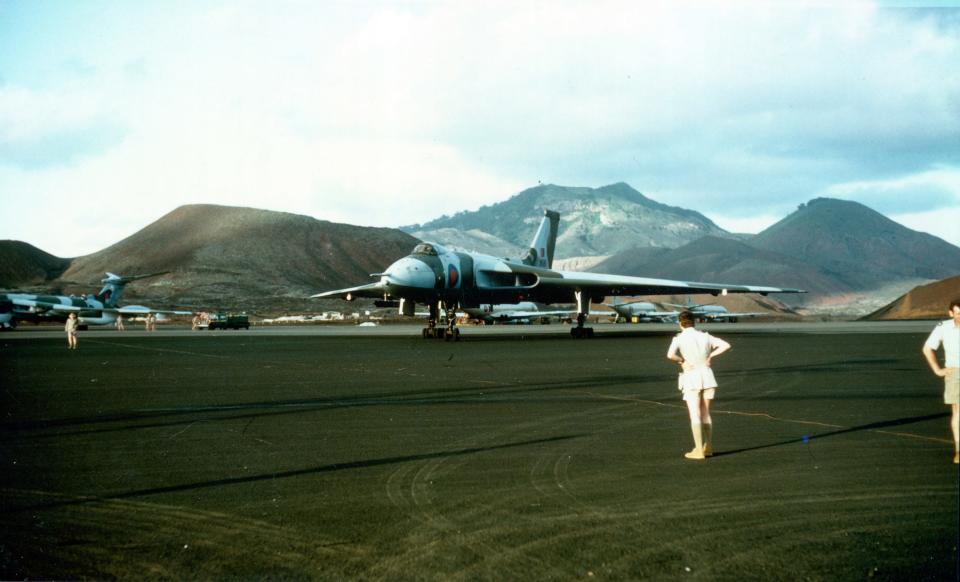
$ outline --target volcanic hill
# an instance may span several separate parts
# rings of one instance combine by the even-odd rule
[[[948,304],[953,300],[960,299],[960,274],[940,281],[916,287],[886,306],[864,317],[865,320],[901,320],[924,319],[947,319]]]
[[[28,287],[47,284],[60,276],[70,265],[70,259],[59,258],[27,243],[13,240],[0,241],[0,289],[11,289]]]
[[[75,259],[62,278],[77,281],[96,281],[107,271],[127,275],[169,271],[163,275],[132,284],[127,290],[129,297],[151,298],[186,307],[209,308],[223,307],[256,309],[272,305],[296,304],[306,311],[310,306],[309,295],[325,290],[362,284],[371,281],[369,274],[380,271],[391,262],[407,254],[418,240],[396,229],[362,227],[328,222],[300,215],[256,209],[209,205],[186,205],[178,208],[131,236],[99,252]]]
[[[929,234],[912,230],[859,203],[825,198],[817,198],[803,205],[796,211],[747,241],[751,246],[789,256],[816,267],[831,278],[854,289],[876,288],[892,281],[908,279],[938,280],[960,273],[960,248]]]

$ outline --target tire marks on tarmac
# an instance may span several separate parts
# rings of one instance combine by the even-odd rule
[[[341,563],[370,554],[366,545],[329,537],[318,531],[304,532],[263,521],[225,513],[126,499],[97,500],[48,492],[2,489],[7,506],[31,506],[41,503],[56,505],[52,509],[7,514],[3,545],[5,570],[0,575],[4,579],[27,577],[41,578],[196,579],[221,579],[225,576],[301,576],[304,571],[322,572],[334,563]]]
[[[443,554],[456,556],[457,563],[454,568],[444,570],[448,579],[470,579],[493,571],[505,578],[523,578],[534,572],[545,578],[564,578],[568,573],[562,568],[539,559],[534,549],[560,533],[544,530],[540,514],[524,520],[521,528],[537,532],[517,535],[517,517],[515,511],[518,496],[565,507],[566,512],[596,511],[569,492],[568,461],[593,438],[563,440],[563,445],[550,444],[542,455],[535,455],[531,466],[517,468],[526,483],[478,492],[469,497],[452,501],[438,498],[434,484],[447,479],[470,479],[474,470],[470,465],[475,459],[446,457],[427,460],[415,466],[407,465],[394,470],[385,480],[385,494],[392,505],[406,512],[411,520],[405,527],[403,548],[375,565],[370,572],[374,578],[392,579],[423,571]],[[621,417],[623,408],[636,406],[631,402],[618,402],[535,419],[515,425],[465,437],[453,445],[459,448],[478,448],[549,432],[557,426],[582,424],[581,420],[591,418],[593,424],[604,424],[599,419],[607,415]],[[392,531],[387,538],[396,536]]]
[[[385,494],[392,505],[408,513],[405,533],[392,532],[384,538],[403,538],[402,547],[373,565],[367,573],[380,580],[409,576],[411,572],[436,571],[444,555],[454,562],[441,569],[448,579],[471,579],[495,572],[504,577],[526,577],[534,573],[542,580],[605,573],[618,577],[637,577],[696,572],[709,579],[733,572],[756,573],[757,564],[770,563],[771,573],[789,571],[790,563],[775,564],[783,552],[829,545],[842,554],[852,552],[853,536],[862,531],[874,537],[891,533],[892,523],[913,520],[919,528],[942,526],[943,516],[929,510],[931,505],[944,506],[956,499],[953,487],[931,487],[921,491],[879,490],[866,486],[834,495],[814,494],[785,497],[778,492],[725,499],[694,506],[687,501],[633,499],[614,502],[594,500],[593,488],[605,486],[588,478],[571,476],[572,461],[587,455],[596,438],[571,439],[530,457],[523,469],[527,486],[477,492],[465,499],[443,499],[434,485],[446,479],[471,479],[475,457],[442,457],[396,468],[384,481]],[[612,403],[539,419],[462,438],[454,446],[479,448],[505,439],[514,440],[558,426],[601,426],[600,432],[636,430],[636,425],[663,421],[625,412],[639,405],[685,417],[685,406],[651,400],[576,391]],[[775,422],[816,426],[843,431],[852,429],[841,425],[777,417],[768,414],[726,410],[714,413],[757,418]],[[941,442],[945,441],[909,433],[864,429],[889,436]],[[539,555],[567,555],[565,561],[545,563]],[[517,507],[525,502],[532,507],[527,515]],[[877,506],[893,507],[881,515],[874,511]],[[677,527],[676,522],[694,524],[692,528]],[[662,537],[650,532],[671,532]],[[810,523],[822,524],[811,530]]]

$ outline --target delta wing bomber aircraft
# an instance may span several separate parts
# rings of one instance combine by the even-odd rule
[[[81,324],[94,325],[109,325],[114,323],[119,315],[173,314],[190,315],[191,311],[178,311],[160,310],[138,305],[119,306],[118,303],[126,284],[136,280],[163,274],[159,273],[124,277],[108,272],[106,277],[100,281],[105,284],[98,294],[84,297],[14,293],[0,294],[0,328],[7,329],[14,328],[19,321],[41,322],[46,321],[64,321],[70,312],[76,312]]]
[[[319,293],[314,298],[340,297],[349,300],[359,297],[377,298],[384,304],[395,302],[402,315],[415,315],[415,303],[426,304],[429,309],[428,324],[422,333],[425,338],[460,339],[454,314],[458,308],[475,308],[482,304],[515,303],[533,301],[549,304],[575,303],[577,307],[576,326],[570,329],[574,338],[593,337],[593,329],[584,326],[591,303],[601,303],[606,296],[697,294],[760,293],[803,293],[803,290],[761,286],[690,282],[617,275],[553,270],[552,266],[560,217],[558,212],[547,210],[526,254],[518,258],[500,258],[478,253],[452,251],[436,243],[422,242],[408,255],[391,264],[384,272],[370,275],[380,280],[364,285]],[[438,327],[441,309],[446,312],[446,327]]]

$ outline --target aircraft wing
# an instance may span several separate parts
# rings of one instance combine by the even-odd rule
[[[150,313],[159,314],[182,315],[192,315],[194,311],[174,310],[160,310],[142,306],[125,306],[121,307],[96,309],[98,311],[103,311],[111,313],[117,313],[125,315],[144,315]]]
[[[747,317],[758,317],[771,315],[771,313],[752,312],[750,313],[735,313],[727,312],[725,313],[719,313],[713,314],[709,313],[705,314],[697,314],[698,317],[704,317],[708,319],[725,319]]]
[[[636,314],[642,319],[640,320],[647,319],[654,322],[676,322],[680,312],[672,311],[668,312],[664,311],[662,312],[658,311],[656,312],[651,312]]]
[[[12,299],[11,302],[18,306],[32,309],[36,311],[43,312],[49,311],[63,313],[78,312],[76,313],[94,311],[111,313],[130,314],[162,313],[166,314],[183,315],[189,315],[193,313],[192,311],[173,310],[162,310],[141,306],[107,307],[101,307],[82,305],[83,306],[70,305],[27,299]]]
[[[60,311],[65,312],[86,310],[85,308],[62,304],[23,298],[13,298],[9,301],[16,306],[28,309],[36,313],[40,313],[50,311]]]
[[[324,292],[310,296],[310,298],[341,298],[349,300],[357,297],[378,298],[382,298],[387,291],[381,281],[374,283],[348,288]]]
[[[524,319],[544,317],[551,317],[576,316],[577,310],[545,310],[541,311],[537,310],[515,310],[513,311],[504,311],[487,314],[494,319],[505,319],[509,320],[516,319]]]
[[[536,287],[545,291],[559,292],[563,290],[580,291],[594,296],[629,295],[701,294],[706,293],[717,295],[727,293],[757,293],[763,295],[770,293],[806,293],[799,289],[762,286],[693,282],[593,273],[554,271],[555,277],[541,276]]]

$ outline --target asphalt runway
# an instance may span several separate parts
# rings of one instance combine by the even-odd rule
[[[713,410],[717,456],[700,463],[682,457],[692,445],[686,412],[676,387],[676,367],[664,358],[673,326],[597,326],[597,338],[573,341],[561,326],[512,326],[466,329],[460,343],[420,339],[415,328],[280,328],[222,332],[85,332],[76,351],[68,351],[61,331],[23,331],[0,334],[3,418],[0,424],[0,579],[336,579],[505,580],[641,579],[686,580],[957,580],[958,570],[958,483],[941,383],[929,372],[919,350],[932,324],[716,325],[709,329],[735,346],[714,365],[721,387]]]

